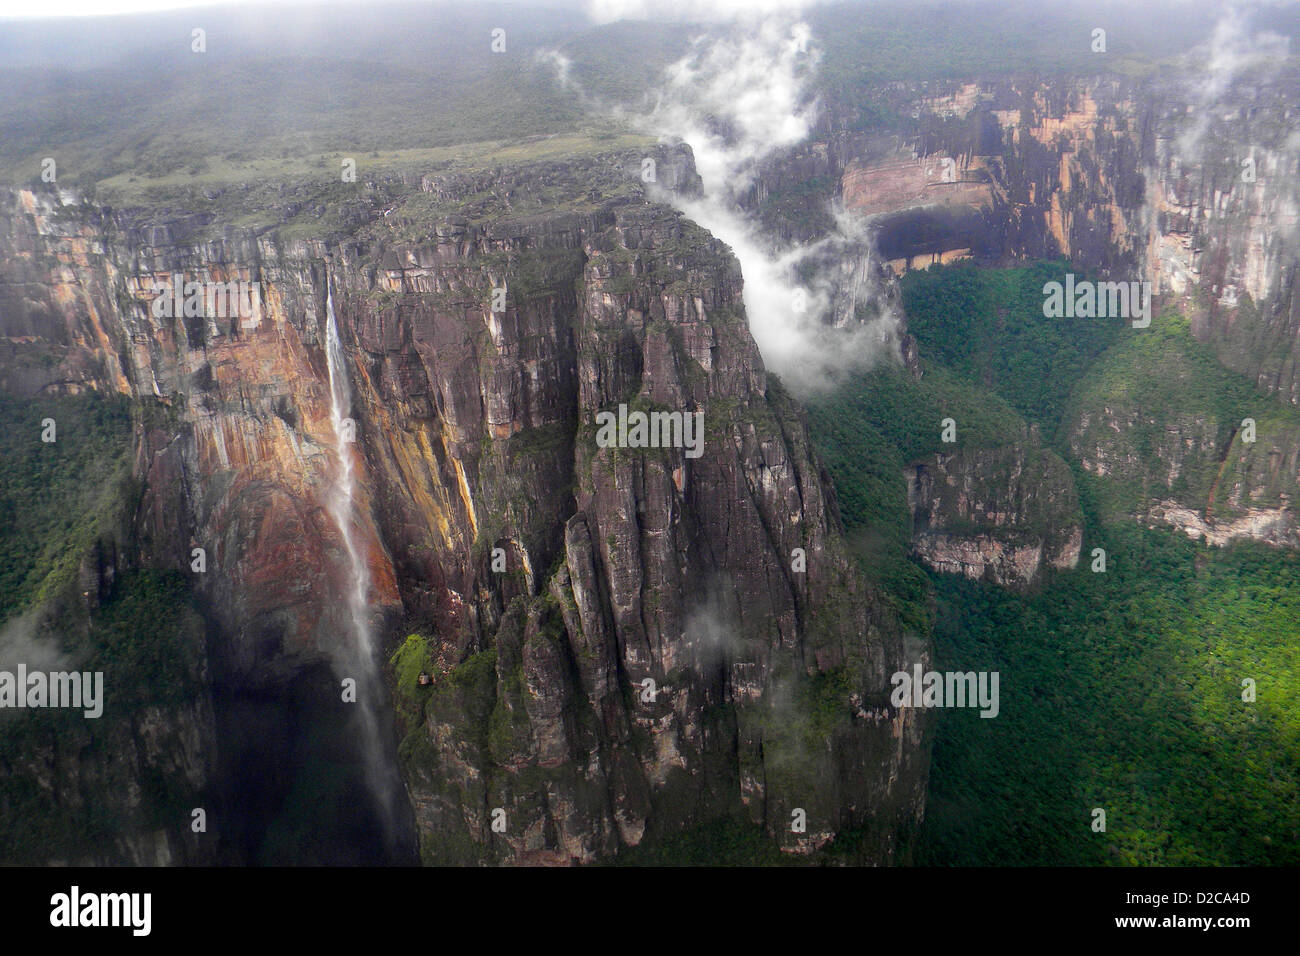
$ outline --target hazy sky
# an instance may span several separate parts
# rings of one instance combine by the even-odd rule
[[[254,6],[308,6],[327,4],[368,7],[374,5],[373,0],[45,0],[39,3],[32,0],[0,0],[0,19],[36,19],[63,16],[100,16],[128,13],[153,12],[199,7]],[[454,0],[460,3],[489,2],[563,8],[586,7],[601,3],[617,8],[630,4],[637,7],[643,0]],[[428,0],[445,4],[449,0]],[[733,4],[744,0],[725,0]],[[710,0],[700,0],[706,7]],[[769,3],[774,0],[758,0]]]
[[[203,6],[254,5],[265,6],[271,3],[283,3],[287,0],[46,0],[42,3],[34,3],[29,0],[0,0],[0,18],[44,18],[57,16],[109,15],[114,14],[178,9]],[[356,0],[316,0],[316,2],[354,3]],[[305,0],[296,0],[300,5]]]
[[[727,19],[739,13],[763,12],[780,9],[808,7],[827,0],[454,0],[460,3],[491,2],[572,9],[581,7],[596,21],[607,21],[625,18],[638,19]],[[34,19],[67,16],[106,15],[232,5],[253,6],[335,4],[364,7],[373,5],[373,0],[43,0],[0,0],[0,19]],[[1181,0],[1189,5],[1230,6],[1234,0]],[[1042,0],[1055,5],[1073,3],[1086,9],[1089,5],[1087,0]],[[1257,0],[1265,5],[1284,6],[1296,3],[1300,0]],[[444,3],[449,0],[429,0]]]
[[[563,8],[582,7],[599,22],[621,18],[652,19],[672,15],[707,19],[732,15],[739,11],[756,11],[812,5],[817,0],[495,0],[500,2]],[[371,6],[370,0],[45,0],[41,3],[30,0],[0,0],[0,19],[24,18],[29,19],[68,16],[106,15],[229,5],[306,5],[325,3]],[[463,3],[482,0],[458,0]]]

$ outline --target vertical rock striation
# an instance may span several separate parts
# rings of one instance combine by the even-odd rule
[[[922,809],[926,764],[923,725],[888,704],[889,674],[926,657],[925,642],[907,636],[854,575],[799,408],[765,372],[744,320],[739,269],[727,249],[679,215],[628,190],[637,157],[604,157],[455,179],[427,177],[419,191],[358,200],[361,224],[347,233],[305,240],[233,230],[209,218],[105,210],[20,191],[0,196],[0,387],[27,395],[102,389],[163,410],[136,434],[136,475],[143,487],[129,544],[140,565],[185,570],[212,621],[208,642],[218,699],[241,701],[222,733],[226,775],[268,760],[248,727],[278,719],[249,701],[288,700],[345,653],[349,552],[326,508],[333,477],[324,313],[330,285],[353,394],[358,449],[354,510],[376,633],[422,635],[431,687],[396,685],[402,762],[420,846],[427,861],[589,862],[717,818],[750,821],[791,852],[809,852],[851,829],[870,861],[896,861]],[[705,440],[699,458],[679,448],[602,448],[595,441],[595,413],[620,406],[703,414]],[[261,283],[253,316],[156,315],[155,286],[179,274],[187,281]],[[691,188],[689,155],[664,150],[659,180]],[[207,549],[207,572],[188,571],[192,547]],[[807,812],[807,831],[790,827],[795,809]],[[321,685],[314,707],[338,694]]]

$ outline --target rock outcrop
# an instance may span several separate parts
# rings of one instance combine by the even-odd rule
[[[1022,443],[998,449],[965,449],[908,466],[905,476],[913,527],[913,550],[924,563],[938,571],[961,574],[973,579],[1022,588],[1033,584],[1046,566],[1060,570],[1076,567],[1082,543],[1082,516],[1070,471],[1058,456],[1041,448],[1028,433]]]
[[[1274,63],[1247,69],[1208,87],[1199,76],[1173,70],[1151,79],[996,80],[943,84],[919,93],[883,90],[880,99],[898,113],[900,132],[887,135],[866,130],[853,116],[837,116],[825,129],[844,206],[872,224],[880,252],[896,272],[972,256],[988,260],[1068,257],[1075,268],[1113,280],[1150,282],[1154,314],[1172,306],[1190,318],[1193,336],[1211,348],[1218,361],[1291,406],[1300,402],[1300,325],[1295,284],[1300,280],[1300,148],[1292,131],[1295,97],[1300,81],[1291,63]],[[1100,474],[1150,466],[1154,497],[1135,509],[1152,522],[1172,524],[1217,543],[1243,536],[1290,546],[1297,520],[1290,489],[1298,476],[1287,450],[1298,441],[1287,418],[1272,427],[1269,450],[1254,453],[1248,476],[1227,467],[1218,486],[1183,495],[1173,476],[1154,473],[1182,467],[1183,453],[1135,452],[1137,419],[1111,421],[1117,433],[1086,449],[1071,441],[1085,469]],[[1211,424],[1211,435],[1192,436],[1181,421],[1167,421],[1170,441],[1222,450],[1225,423]],[[1144,461],[1110,462],[1102,448],[1109,442]],[[944,557],[946,567],[980,568],[979,547],[968,563],[955,552]],[[1198,512],[1202,526],[1179,515]]]
[[[722,816],[750,821],[791,852],[808,852],[851,830],[869,861],[892,862],[922,809],[926,764],[922,718],[889,706],[889,675],[928,654],[863,590],[844,550],[798,407],[765,372],[744,320],[739,269],[727,249],[675,212],[645,202],[636,179],[639,157],[615,156],[423,181],[417,190],[369,186],[354,202],[355,228],[308,239],[228,228],[212,215],[109,210],[22,191],[0,198],[0,387],[26,395],[105,390],[163,410],[136,437],[136,477],[143,487],[129,545],[141,566],[183,570],[211,621],[208,638],[227,775],[270,765],[289,741],[255,727],[287,717],[265,701],[296,701],[338,719],[329,666],[343,657],[346,553],[323,504],[333,478],[323,319],[330,286],[346,354],[359,452],[356,528],[370,572],[372,623],[391,649],[404,631],[423,635],[431,687],[396,690],[414,831],[427,861],[589,862]],[[619,407],[703,415],[704,444],[698,457],[681,448],[606,448],[595,441],[595,414]],[[260,284],[251,315],[158,315],[153,297],[178,274],[185,282]],[[692,188],[689,154],[663,150],[658,181]],[[206,572],[190,571],[192,548],[206,549]],[[795,810],[806,812],[807,829],[790,826]]]

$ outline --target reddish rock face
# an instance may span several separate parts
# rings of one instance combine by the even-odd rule
[[[548,851],[586,862],[719,811],[745,813],[797,851],[829,838],[789,834],[789,810],[810,803],[822,819],[865,820],[876,806],[906,816],[920,797],[919,726],[895,713],[856,717],[846,694],[843,726],[815,752],[766,728],[774,708],[813,674],[834,670],[869,697],[884,691],[886,662],[902,656],[900,635],[872,617],[865,596],[857,593],[796,408],[767,377],[745,325],[736,262],[717,244],[667,208],[624,203],[576,221],[472,230],[435,256],[403,249],[386,257],[388,287],[429,289],[455,304],[455,313],[416,305],[395,333],[388,312],[362,317],[361,340],[388,343],[369,379],[381,383],[372,408],[394,424],[370,453],[384,460],[387,539],[412,596],[434,620],[443,669],[480,647],[493,671],[472,693],[443,680],[407,740],[427,750],[408,766],[416,815],[430,855],[447,854],[466,832],[477,846],[468,857],[527,859]],[[695,459],[680,449],[601,448],[594,440],[597,412],[630,402],[705,415],[704,453]],[[496,315],[487,308],[499,256],[511,271],[543,277]],[[892,769],[884,778],[857,765],[827,793],[809,781],[840,779],[842,762],[864,746]],[[893,824],[872,834],[882,860],[893,852]],[[790,572],[790,554],[801,546],[812,556],[806,575]],[[434,564],[423,564],[415,529],[435,541]],[[495,808],[511,821],[502,836],[490,830]],[[495,728],[486,741],[474,728],[475,711]],[[401,423],[402,408],[419,408],[422,419]],[[491,570],[494,547],[506,562],[504,574]],[[432,508],[402,497],[412,487]]]
[[[343,233],[302,241],[223,228],[204,213],[111,213],[27,192],[0,192],[0,389],[24,396],[97,390],[130,394],[141,408],[134,467],[143,488],[129,540],[105,545],[119,563],[190,571],[192,548],[206,549],[208,570],[191,578],[214,618],[209,650],[221,678],[256,693],[319,677],[346,651],[348,556],[325,504],[336,469],[323,334],[326,287],[332,287],[357,425],[355,533],[366,558],[374,627],[387,638],[424,634],[433,682],[415,702],[397,688],[402,764],[425,857],[440,860],[589,861],[723,813],[760,823],[791,852],[807,851],[848,828],[861,829],[869,858],[887,862],[922,806],[926,759],[921,724],[888,704],[888,675],[928,656],[861,588],[846,556],[799,408],[766,373],[746,327],[738,268],[726,249],[667,209],[647,204],[635,183],[638,157],[602,158],[424,179],[414,196],[389,183],[355,200]],[[1187,105],[1157,89],[1139,95],[1115,81],[1020,87],[1009,81],[960,87],[917,103],[915,137],[859,152],[851,134],[797,151],[788,168],[767,170],[744,200],[757,209],[789,184],[824,177],[897,248],[896,270],[964,255],[1069,256],[1082,268],[1152,279],[1162,296],[1190,308],[1196,332],[1228,366],[1296,401],[1295,245],[1258,235],[1296,200],[1279,125],[1265,112],[1209,119],[1196,152],[1182,150]],[[911,481],[918,553],[934,566],[1015,584],[1078,559],[1077,508],[1054,459],[1019,446],[984,461],[957,459]],[[1245,510],[1260,486],[1280,501],[1295,484],[1295,440],[1279,434],[1251,458],[1221,467],[1210,501],[1226,533],[1294,540],[1290,509]],[[595,440],[595,413],[620,406],[704,415],[705,445],[698,459],[677,448],[602,448]],[[154,314],[155,286],[180,273],[187,281],[259,283],[257,319]],[[1217,172],[1240,141],[1254,146],[1262,181],[1251,190]],[[1082,432],[1069,437],[1084,466],[1103,474],[1125,464]],[[658,156],[660,183],[689,189],[695,173],[679,153]],[[1162,499],[1159,518],[1196,531],[1210,520]],[[1060,539],[1019,534],[1046,516]],[[923,160],[952,157],[952,182]],[[808,706],[833,718],[809,731]],[[806,811],[807,831],[791,832],[793,811]],[[807,571],[792,570],[794,549],[807,552]]]
[[[900,114],[912,113],[911,126],[889,139],[863,133],[853,117],[837,117],[829,153],[838,158],[839,191],[846,208],[872,220],[884,256],[897,272],[969,255],[1024,258],[1068,257],[1074,265],[1115,279],[1150,281],[1158,309],[1173,304],[1192,319],[1195,336],[1213,347],[1221,362],[1295,404],[1300,398],[1300,297],[1296,295],[1300,207],[1291,106],[1300,81],[1292,66],[1257,75],[1245,72],[1211,101],[1201,77],[1160,76],[1147,81],[1107,79],[1027,83],[1011,80],[951,84],[948,92],[893,104]],[[945,158],[953,160],[948,183],[943,175]]]
[[[865,164],[854,161],[845,169],[842,180],[842,194],[845,207],[862,216],[892,213],[914,206],[958,204],[978,207],[992,202],[993,188],[983,172],[981,163],[964,163],[959,167],[957,158],[940,156],[918,157],[906,152],[878,162]]]
[[[844,206],[872,223],[878,245],[896,273],[973,254],[995,259],[1068,256],[1074,268],[1112,280],[1147,282],[1153,295],[1150,317],[1171,306],[1190,318],[1193,335],[1211,347],[1221,363],[1292,405],[1300,401],[1300,257],[1296,240],[1300,202],[1291,106],[1300,81],[1292,66],[1241,75],[1212,102],[1200,78],[1165,76],[1148,81],[1070,80],[1028,84],[1010,80],[951,84],[947,93],[896,104],[900,115],[912,114],[911,128],[890,137],[848,132],[832,138]],[[1273,424],[1259,443],[1223,445],[1223,436],[1239,422],[1221,422],[1206,408],[1179,409],[1175,419],[1162,418],[1145,460],[1134,451],[1134,431],[1153,425],[1138,402],[1112,404],[1108,399],[1078,412],[1069,437],[1071,452],[1085,469],[1113,481],[1141,483],[1147,493],[1134,511],[1146,523],[1172,525],[1215,544],[1245,537],[1294,548],[1296,541],[1296,428]],[[1072,564],[1078,552],[1067,535],[1052,543],[1032,528],[1030,500],[986,509],[988,501],[1025,486],[1003,454],[914,463],[909,470],[917,555],[934,568],[1010,583],[1029,583],[1044,564]],[[1068,477],[1047,468],[1037,497],[1060,504],[1051,526],[1073,532],[1078,527]],[[1173,490],[1179,474],[1211,472],[1205,488]],[[944,158],[954,159],[951,184],[940,175]],[[840,117],[833,128],[855,130],[858,124]],[[974,499],[958,491],[980,488]],[[974,521],[979,532],[960,533]]]
[[[33,284],[23,302],[7,301],[0,385],[27,394],[88,388],[125,392],[160,409],[141,418],[135,468],[144,485],[132,547],[140,563],[189,571],[192,547],[207,550],[207,572],[191,576],[217,622],[213,658],[230,681],[271,690],[344,655],[348,559],[324,504],[336,472],[322,331],[327,277],[346,354],[356,429],[356,526],[370,572],[372,617],[386,636],[416,630],[428,637],[433,685],[413,711],[402,704],[403,763],[422,847],[430,860],[593,860],[655,835],[727,813],[748,817],[793,851],[808,851],[845,827],[861,828],[871,859],[892,860],[900,830],[917,820],[926,775],[921,725],[887,705],[889,673],[904,665],[903,633],[863,593],[843,548],[798,407],[765,372],[744,320],[739,269],[725,248],[672,211],[628,196],[575,211],[440,219],[416,242],[387,225],[410,218],[401,204],[342,241],[295,243],[231,233],[210,242],[182,219],[152,223],[84,208],[71,216],[30,193],[4,196],[0,273]],[[596,412],[620,405],[704,415],[704,445],[698,458],[679,448],[600,448],[594,440]],[[260,283],[260,320],[154,315],[153,283],[179,273],[187,280]],[[582,180],[590,171],[557,166],[457,186],[511,196],[541,179]],[[811,688],[835,687],[824,705],[836,719],[812,737],[801,714]],[[690,167],[672,153],[660,159],[661,181],[690,183]],[[793,810],[807,811],[807,832],[791,832]],[[806,550],[807,572],[792,571],[793,549]],[[505,811],[505,832],[492,829],[494,809]]]

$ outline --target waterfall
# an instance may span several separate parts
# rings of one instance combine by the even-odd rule
[[[401,784],[393,764],[388,760],[379,709],[383,691],[376,659],[369,604],[370,574],[365,552],[358,538],[363,529],[357,520],[355,500],[356,470],[354,444],[355,424],[351,417],[351,399],[346,359],[338,331],[332,300],[332,288],[327,276],[327,314],[326,347],[331,403],[331,420],[336,461],[336,475],[327,499],[327,510],[339,530],[347,555],[349,583],[343,595],[346,607],[349,636],[342,659],[337,662],[342,676],[355,678],[366,780],[375,796],[386,838],[393,840]]]

